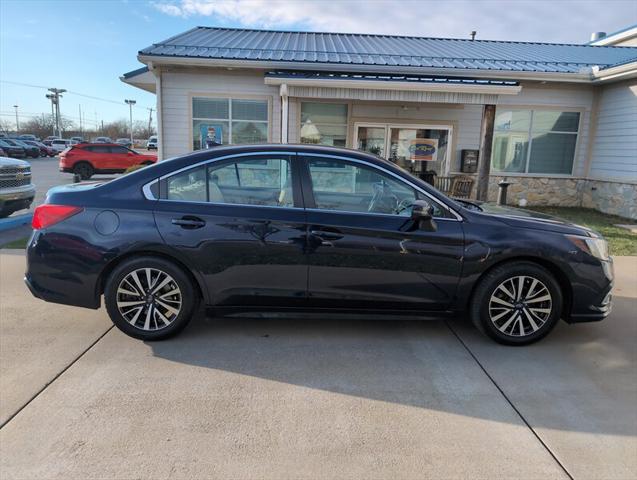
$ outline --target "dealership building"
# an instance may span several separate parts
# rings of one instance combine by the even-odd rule
[[[457,179],[471,180],[472,197],[476,197],[478,175],[488,175],[488,199],[495,199],[500,180],[509,181],[509,203],[589,207],[637,219],[637,46],[637,25],[611,35],[597,34],[589,44],[560,44],[333,33],[276,31],[198,27],[141,50],[137,58],[146,66],[123,75],[122,81],[157,95],[159,158],[166,159],[213,145],[267,142],[324,144],[364,150],[389,159],[445,190]]]

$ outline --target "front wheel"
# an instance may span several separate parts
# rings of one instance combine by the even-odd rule
[[[508,345],[526,345],[540,340],[554,328],[561,315],[563,302],[563,296],[559,284],[551,273],[539,265],[529,262],[512,262],[495,268],[481,279],[473,295],[471,306],[471,318],[476,327],[483,333],[500,343]]]
[[[108,279],[104,292],[106,308],[113,323],[122,331],[132,337],[144,340],[159,340],[175,335],[186,326],[196,311],[199,298],[193,282],[183,270],[171,262],[161,258],[151,257],[142,257],[126,260],[114,270]]]

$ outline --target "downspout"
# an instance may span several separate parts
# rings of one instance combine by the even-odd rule
[[[161,71],[160,67],[156,67],[151,61],[148,65],[150,71],[152,71],[156,79],[156,101],[157,123],[157,132],[158,142],[157,147],[158,161],[164,160],[164,142],[163,127],[162,96],[162,92]]]
[[[281,133],[280,138],[282,144],[288,144],[288,133],[289,113],[288,92],[288,88],[287,84],[280,84],[281,108]]]

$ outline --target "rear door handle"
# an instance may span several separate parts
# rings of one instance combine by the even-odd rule
[[[185,229],[196,229],[205,226],[206,222],[198,217],[188,217],[186,216],[179,219],[172,219],[171,224],[180,226]]]
[[[318,237],[322,239],[331,241],[332,240],[337,240],[343,238],[343,236],[340,232],[336,231],[313,230],[310,230],[310,234],[314,236]]]

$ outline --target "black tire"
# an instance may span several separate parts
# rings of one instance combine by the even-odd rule
[[[559,284],[553,275],[545,268],[532,262],[520,261],[503,264],[493,269],[481,278],[472,298],[470,309],[471,320],[479,331],[501,344],[518,346],[531,344],[545,337],[555,326],[560,318],[563,304],[563,295]],[[515,285],[519,285],[520,277],[524,277],[521,290],[534,288],[532,293],[543,287],[547,290],[547,294],[536,295],[511,301],[511,298],[502,292],[506,291],[516,294]],[[510,309],[507,305],[499,303],[501,299],[515,307]],[[540,311],[541,320],[531,309],[536,312]],[[539,301],[549,295],[549,300]],[[504,291],[499,286],[506,285]]]
[[[87,180],[91,178],[94,174],[94,169],[92,165],[87,162],[79,162],[74,165],[73,169],[73,173],[77,174],[82,180]]]
[[[200,298],[198,291],[190,277],[179,267],[170,261],[162,258],[147,256],[143,256],[126,260],[116,267],[107,280],[104,293],[106,309],[115,326],[128,335],[135,338],[148,341],[165,339],[175,335],[185,328],[197,310]],[[178,313],[173,317],[168,325],[161,325],[158,319],[145,320],[149,308],[147,303],[141,307],[146,309],[141,311],[138,319],[132,323],[128,321],[135,318],[134,314],[124,309],[124,314],[129,314],[129,320],[122,314],[118,305],[118,289],[124,280],[123,287],[129,288],[124,279],[140,269],[151,269],[162,272],[170,276],[173,281],[164,288],[173,289],[178,288],[181,295],[181,300]],[[150,324],[151,329],[146,329],[142,325],[143,320]],[[120,300],[125,301],[135,297],[119,296]],[[153,323],[156,328],[152,329]]]

